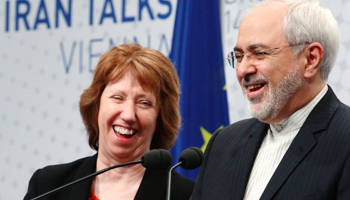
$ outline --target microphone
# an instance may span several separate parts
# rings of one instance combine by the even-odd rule
[[[181,167],[188,170],[197,168],[198,167],[202,164],[203,160],[203,153],[199,148],[195,147],[190,147],[186,149],[179,155],[178,161]]]
[[[112,166],[101,170],[86,176],[74,181],[57,188],[43,194],[31,199],[32,200],[36,200],[43,197],[56,192],[62,189],[89,178],[94,177],[105,172],[115,168],[131,165],[136,164],[140,164],[147,169],[152,169],[156,170],[167,169],[171,166],[172,160],[172,156],[169,151],[162,149],[154,149],[149,151],[142,155],[141,160],[134,161],[121,164]]]
[[[171,166],[172,160],[172,156],[169,151],[168,151],[164,149],[153,149],[143,155],[141,158],[142,165],[147,169],[151,169],[158,170],[167,169]]]
[[[197,168],[198,167],[202,164],[203,160],[203,153],[199,148],[195,147],[190,147],[186,149],[179,155],[178,162],[177,164],[176,164],[169,170],[167,188],[167,200],[170,200],[171,180],[171,173],[176,167],[180,166],[183,168],[188,170]]]

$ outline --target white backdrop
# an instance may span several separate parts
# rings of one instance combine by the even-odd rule
[[[71,2],[71,11],[68,12],[70,0],[29,0],[18,5],[18,10],[16,15],[16,1],[0,0],[0,144],[1,148],[0,155],[1,164],[0,169],[0,200],[13,200],[22,199],[27,189],[29,178],[36,169],[47,165],[68,162],[84,156],[93,154],[87,143],[86,132],[81,120],[78,103],[80,95],[89,84],[92,77],[91,73],[98,60],[98,55],[104,53],[112,44],[116,45],[129,41],[135,41],[144,46],[156,49],[168,55],[171,47],[172,35],[177,0],[164,1],[160,0],[148,0],[149,4],[141,5],[136,0],[101,0],[75,0]],[[329,7],[339,23],[341,35],[341,45],[337,61],[328,81],[340,99],[346,104],[350,105],[350,30],[350,0],[323,0],[320,2]],[[241,18],[241,13],[253,0],[221,0],[222,33],[224,56],[234,47]],[[235,77],[235,71],[229,67],[225,58],[225,67],[230,119],[231,123],[250,116],[246,108],[246,103]],[[107,5],[104,10],[104,2],[113,2]],[[56,7],[56,2],[62,3],[61,7]],[[62,13],[70,13],[70,21],[68,16]]]
[[[105,0],[74,0],[69,4],[70,0],[39,0],[19,1],[18,7],[16,1],[8,1],[0,0],[0,144],[1,148],[0,155],[1,164],[0,169],[0,200],[13,200],[24,199],[30,177],[36,169],[47,165],[68,162],[94,153],[88,145],[86,134],[79,112],[79,99],[82,92],[90,83],[92,79],[91,73],[98,61],[98,55],[104,53],[113,45],[121,44],[127,41],[135,41],[146,47],[157,49],[168,56],[171,47],[173,27],[177,1],[150,0],[144,4],[139,5],[139,1],[131,0],[124,1],[118,0],[109,1]],[[56,2],[61,2],[62,6],[56,6]]]

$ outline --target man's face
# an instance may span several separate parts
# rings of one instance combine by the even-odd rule
[[[301,85],[302,81],[302,77],[299,70],[295,70],[287,73],[275,86],[270,84],[267,78],[262,75],[260,76],[249,75],[247,78],[243,79],[241,84],[244,94],[248,101],[248,108],[250,113],[256,118],[262,121],[274,120],[290,99],[296,91]],[[262,87],[266,87],[264,88],[259,95],[255,95],[255,97],[249,97],[249,94],[254,93],[251,91],[256,89],[250,89],[250,85],[254,85],[256,83],[261,83],[266,84]]]
[[[243,20],[240,26],[237,42],[235,49],[236,52],[246,53],[250,54],[261,50],[287,46],[285,48],[275,49],[267,52],[264,59],[258,61],[254,59],[254,56],[244,56],[241,62],[237,63],[236,72],[238,80],[249,103],[248,107],[251,114],[258,119],[267,123],[275,123],[283,119],[288,111],[291,102],[290,100],[302,84],[303,78],[300,71],[298,60],[292,52],[284,38],[282,23],[284,9],[281,9],[281,5],[275,3],[271,3],[253,11]]]

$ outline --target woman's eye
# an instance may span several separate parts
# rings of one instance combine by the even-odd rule
[[[115,100],[121,100],[124,99],[120,96],[113,96],[111,97]]]
[[[147,107],[147,108],[152,106],[152,104],[150,102],[146,101],[140,101],[139,104],[143,107]]]

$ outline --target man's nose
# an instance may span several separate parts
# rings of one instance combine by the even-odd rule
[[[257,71],[257,69],[255,65],[253,64],[251,56],[245,55],[240,63],[237,63],[236,70],[236,75],[239,77],[244,78],[246,75],[251,74],[255,74]]]

